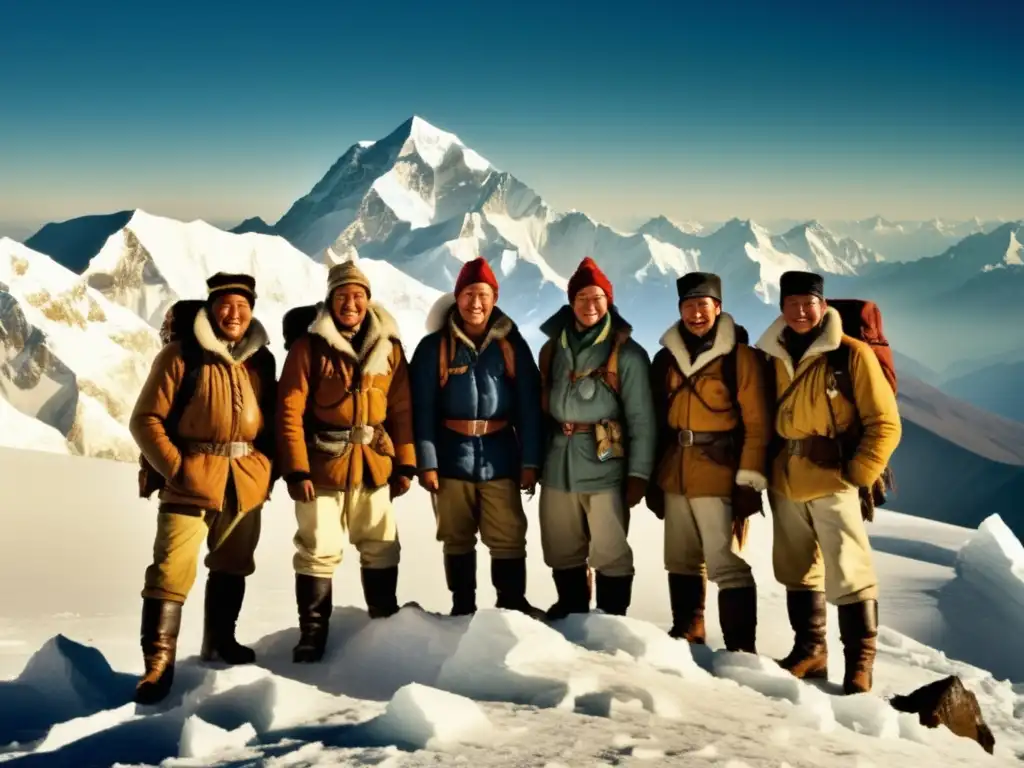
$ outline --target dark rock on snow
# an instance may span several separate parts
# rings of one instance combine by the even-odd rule
[[[995,741],[994,736],[984,720],[976,696],[966,688],[958,677],[950,676],[924,686],[905,696],[894,696],[889,703],[898,711],[918,714],[921,724],[933,728],[944,725],[956,735],[975,740],[989,753],[993,753]]]

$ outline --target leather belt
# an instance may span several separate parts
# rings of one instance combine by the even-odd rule
[[[697,432],[687,429],[676,430],[676,441],[678,445],[682,447],[707,446],[731,441],[732,437],[732,432],[728,431],[715,431]]]
[[[509,426],[508,421],[503,419],[486,419],[470,420],[446,419],[442,421],[444,427],[465,437],[477,437],[486,436],[502,430]]]
[[[252,442],[228,442],[224,443],[206,442],[190,442],[187,447],[188,453],[219,456],[231,459],[241,458],[252,454],[256,450]]]
[[[585,434],[593,432],[595,424],[590,423],[561,423],[561,429],[564,436],[569,437],[575,434]]]
[[[816,435],[800,439],[789,439],[785,441],[787,453],[791,456],[800,456],[819,464],[829,464],[841,461],[842,457],[842,447],[839,439]]]

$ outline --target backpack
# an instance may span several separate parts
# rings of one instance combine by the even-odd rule
[[[193,328],[196,316],[205,304],[204,300],[179,300],[171,306],[161,334],[165,345],[176,341],[181,343],[185,370],[169,412],[164,422],[164,427],[172,443],[176,443],[178,425],[185,409],[195,392],[203,360],[203,351],[194,337]],[[139,464],[139,493],[141,498],[148,499],[153,493],[165,488],[166,479],[140,453]]]
[[[282,321],[285,352],[289,350],[296,340],[305,335],[308,329],[323,306],[323,301],[316,304],[296,307],[286,311]]]

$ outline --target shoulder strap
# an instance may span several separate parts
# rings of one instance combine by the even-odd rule
[[[449,342],[448,333],[442,329],[438,347],[438,363],[439,385],[442,389],[446,386],[449,376]]]
[[[722,358],[721,371],[722,379],[730,398],[730,402],[735,406],[738,401],[737,397],[738,387],[738,352],[739,344],[735,344],[729,352]]]
[[[608,359],[602,371],[602,376],[607,386],[616,394],[620,394],[619,365],[619,356],[621,348],[625,343],[627,336],[620,333],[614,337]]]
[[[513,380],[516,378],[516,360],[514,344],[505,336],[497,340],[503,356],[505,373],[506,378]]]
[[[828,365],[835,379],[836,386],[842,396],[855,406],[856,403],[853,384],[850,373],[851,366],[850,361],[853,347],[842,342],[838,348],[827,353]]]
[[[164,424],[166,431],[172,439],[176,437],[178,426],[185,409],[195,393],[203,362],[203,350],[197,343],[182,343],[182,357],[184,364],[184,372],[170,410]]]
[[[549,339],[542,347],[539,354],[539,370],[541,382],[541,402],[542,412],[546,413],[549,412],[549,403],[554,353],[556,343],[555,339]]]

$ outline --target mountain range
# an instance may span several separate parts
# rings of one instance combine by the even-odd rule
[[[136,455],[125,426],[128,413],[157,345],[156,330],[172,301],[204,295],[206,276],[218,270],[245,271],[256,276],[259,295],[255,312],[268,329],[279,364],[283,358],[280,321],[287,308],[321,299],[328,264],[357,257],[374,283],[374,296],[396,313],[409,352],[422,335],[424,318],[440,293],[449,290],[462,263],[480,254],[489,259],[502,284],[501,303],[537,348],[540,323],[564,302],[566,281],[582,256],[593,256],[614,281],[616,304],[652,356],[661,333],[676,317],[675,278],[697,268],[722,274],[727,307],[755,336],[777,315],[778,278],[786,269],[812,269],[825,273],[830,295],[855,295],[878,300],[885,314],[886,330],[899,356],[901,381],[911,381],[900,402],[910,427],[894,461],[902,470],[897,508],[910,512],[941,502],[942,489],[918,462],[969,454],[998,487],[1010,487],[1024,471],[1024,433],[988,416],[915,380],[986,353],[1007,353],[1024,348],[1018,329],[1024,316],[1020,295],[1022,223],[1012,221],[971,234],[940,253],[908,263],[897,262],[832,224],[809,220],[775,233],[754,221],[733,219],[715,228],[654,217],[635,232],[623,232],[577,211],[555,212],[535,191],[446,132],[414,117],[379,141],[355,143],[274,225],[253,217],[228,232],[201,221],[181,222],[136,210],[48,225],[24,244],[0,240],[0,331],[5,363],[0,372],[0,391],[10,407],[0,411],[0,420],[31,418],[46,432],[50,449],[125,459]],[[24,446],[23,438],[6,432],[3,439]],[[986,318],[983,324],[964,322],[965,317]],[[871,229],[886,230],[880,219]]]

